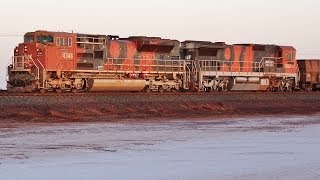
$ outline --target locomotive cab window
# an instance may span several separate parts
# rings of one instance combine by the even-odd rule
[[[291,61],[294,60],[294,54],[292,52],[288,52],[290,53],[287,53],[287,60]]]
[[[56,45],[59,46],[60,46],[60,37],[57,37],[56,40]]]
[[[59,46],[67,46],[71,47],[72,45],[72,39],[70,38],[63,37],[60,37],[56,38],[56,45]]]
[[[34,41],[34,36],[25,36],[24,41],[26,43],[33,43]]]
[[[63,46],[63,38],[59,38],[60,40],[60,44],[59,42],[60,46]]]
[[[54,39],[53,36],[49,35],[40,35],[40,37],[39,35],[37,39],[38,41],[36,42],[41,43],[53,43]]]
[[[72,40],[69,36],[68,41],[68,46],[71,47],[72,45]]]
[[[63,38],[63,46],[67,46],[67,38]]]

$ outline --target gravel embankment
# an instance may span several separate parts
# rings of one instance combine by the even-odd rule
[[[282,93],[250,93],[246,94],[242,93],[212,94],[201,93],[197,94],[157,94],[153,95],[147,94],[99,94],[77,96],[1,96],[0,101],[0,121],[3,127],[13,123],[42,122],[103,121],[128,120],[155,120],[161,118],[169,119],[186,118],[212,117],[248,115],[303,114],[314,114],[320,112],[320,93],[314,93],[307,94],[303,93],[290,93],[286,94]]]

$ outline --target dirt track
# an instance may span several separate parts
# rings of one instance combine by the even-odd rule
[[[320,93],[314,93],[306,94],[302,93],[282,94],[284,93],[274,94],[270,93],[260,94],[249,93],[249,94],[238,93],[232,94],[207,94],[203,93],[191,95],[190,94],[160,95],[147,95],[134,94],[110,94],[112,95],[101,94],[86,96],[65,96],[61,97],[53,96],[2,96],[0,100],[0,117],[2,127],[10,126],[14,123],[41,122],[65,122],[104,121],[129,120],[133,121],[150,120],[161,118],[171,119],[182,118],[213,117],[246,115],[297,114],[312,114],[320,112]]]

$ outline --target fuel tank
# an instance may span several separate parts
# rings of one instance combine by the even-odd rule
[[[133,79],[135,80],[117,79],[91,79],[89,80],[88,81],[88,90],[92,92],[115,91],[113,92],[120,91],[142,91],[144,88],[146,84],[146,80],[139,80]]]

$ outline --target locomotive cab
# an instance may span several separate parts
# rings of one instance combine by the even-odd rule
[[[8,78],[7,87],[8,91],[21,92],[27,92],[34,91],[41,87],[45,86],[45,79],[47,74],[41,73],[46,70],[46,71],[52,72],[48,74],[57,74],[57,71],[68,69],[71,70],[74,68],[74,53],[75,51],[73,43],[75,38],[74,34],[70,33],[56,32],[38,31],[33,32],[29,32],[24,35],[24,42],[19,44],[14,50],[14,54],[11,65],[8,68],[9,80]]]
[[[10,92],[30,92],[35,91],[38,85],[37,82],[39,78],[39,74],[41,62],[41,57],[45,56],[45,51],[43,47],[42,48],[42,43],[53,43],[53,36],[42,36],[37,32],[30,32],[25,34],[24,38],[24,42],[19,44],[14,50],[14,55],[12,58],[12,62],[8,69],[8,73],[9,75],[7,85],[7,90]],[[37,63],[35,62],[35,58],[39,62]]]

